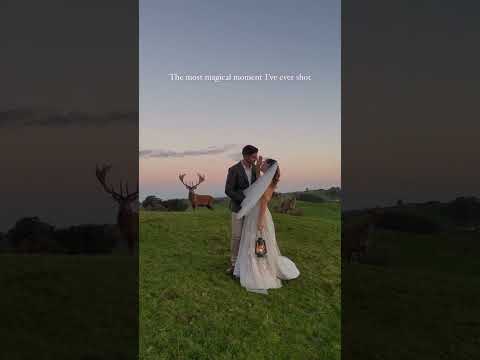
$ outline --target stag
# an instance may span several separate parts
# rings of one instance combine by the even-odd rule
[[[187,174],[179,174],[179,178],[182,183],[189,191],[189,199],[191,203],[192,209],[194,210],[198,207],[206,207],[211,210],[213,210],[213,204],[214,200],[212,196],[208,195],[201,195],[195,194],[195,191],[200,184],[205,181],[205,177],[198,173],[198,181],[195,185],[192,181],[190,184],[185,183],[184,179]]]
[[[138,199],[138,183],[136,191],[132,192],[129,192],[128,183],[125,181],[125,187],[122,181],[120,181],[119,188],[119,192],[115,191],[112,185],[108,185],[106,181],[106,174],[111,170],[111,165],[104,165],[100,168],[97,164],[96,169],[96,176],[105,191],[112,196],[113,199],[118,203],[117,224],[120,231],[123,236],[127,241],[130,254],[134,253],[138,237],[138,213],[132,204]]]
[[[292,210],[294,210],[296,205],[296,198],[294,195],[292,198],[288,198],[283,200],[281,203],[280,208],[280,212],[285,214]]]
[[[342,234],[341,257],[347,262],[351,262],[358,261],[367,256],[372,246],[372,238],[378,224],[381,222],[384,212],[380,210],[374,209],[369,211],[368,212],[366,218],[361,222],[349,225],[343,224],[341,232]]]

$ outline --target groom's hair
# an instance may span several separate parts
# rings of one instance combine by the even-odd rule
[[[251,155],[257,153],[258,153],[258,148],[252,145],[246,145],[242,150],[242,155],[245,156]]]

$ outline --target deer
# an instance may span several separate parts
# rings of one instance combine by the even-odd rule
[[[347,262],[355,262],[367,256],[372,245],[372,240],[373,234],[381,220],[384,213],[382,210],[376,209],[372,209],[367,212],[367,217],[362,222],[348,226],[342,223],[342,233],[341,256]]]
[[[296,203],[296,198],[294,195],[292,198],[288,198],[282,201],[280,207],[280,212],[284,213],[288,213],[288,211],[295,209]]]
[[[126,181],[124,187],[122,181],[120,181],[119,188],[119,192],[115,191],[112,185],[108,185],[106,181],[106,176],[112,166],[110,165],[104,165],[100,167],[97,164],[96,169],[96,177],[106,192],[111,195],[114,200],[118,203],[117,225],[122,235],[127,241],[130,254],[134,254],[136,245],[138,244],[138,213],[132,204],[138,199],[138,183],[136,191],[132,192],[129,192],[128,184]]]
[[[192,181],[189,185],[183,181],[186,175],[185,173],[179,175],[179,178],[183,185],[189,190],[188,197],[190,201],[193,210],[195,211],[197,207],[206,207],[211,210],[213,210],[213,204],[214,200],[212,196],[208,195],[201,195],[195,194],[195,191],[200,184],[205,181],[205,176],[197,173],[198,177],[198,181],[195,185]]]

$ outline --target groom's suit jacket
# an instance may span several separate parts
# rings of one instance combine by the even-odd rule
[[[243,166],[241,161],[236,164],[228,169],[228,173],[225,187],[225,191],[226,195],[230,198],[230,209],[234,212],[238,212],[241,207],[241,203],[245,197],[243,193],[244,190],[249,187],[249,182]],[[249,170],[252,171],[251,178],[251,183],[255,182],[257,178],[257,174],[254,166]]]

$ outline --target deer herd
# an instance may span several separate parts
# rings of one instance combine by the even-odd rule
[[[117,219],[117,225],[119,230],[123,237],[127,242],[130,254],[134,254],[137,250],[138,242],[138,211],[134,208],[134,204],[138,200],[138,183],[135,191],[130,191],[127,182],[119,181],[119,190],[115,190],[113,186],[107,183],[106,177],[111,168],[111,165],[104,165],[100,167],[97,164],[96,171],[96,178],[103,188],[113,199],[118,204]],[[348,229],[351,231],[342,230],[342,257],[350,261],[357,255],[363,255],[367,252],[369,236],[372,230],[372,225],[375,221],[361,224],[358,229]],[[185,182],[185,173],[179,175],[180,182],[185,186],[188,191],[188,198],[194,211],[198,207],[206,207],[213,211],[214,198],[209,195],[200,195],[195,193],[199,185],[205,181],[205,176],[197,173],[198,179],[197,183],[189,182]],[[286,213],[290,210],[295,208],[296,199],[294,198],[282,199],[280,207],[280,212]]]

